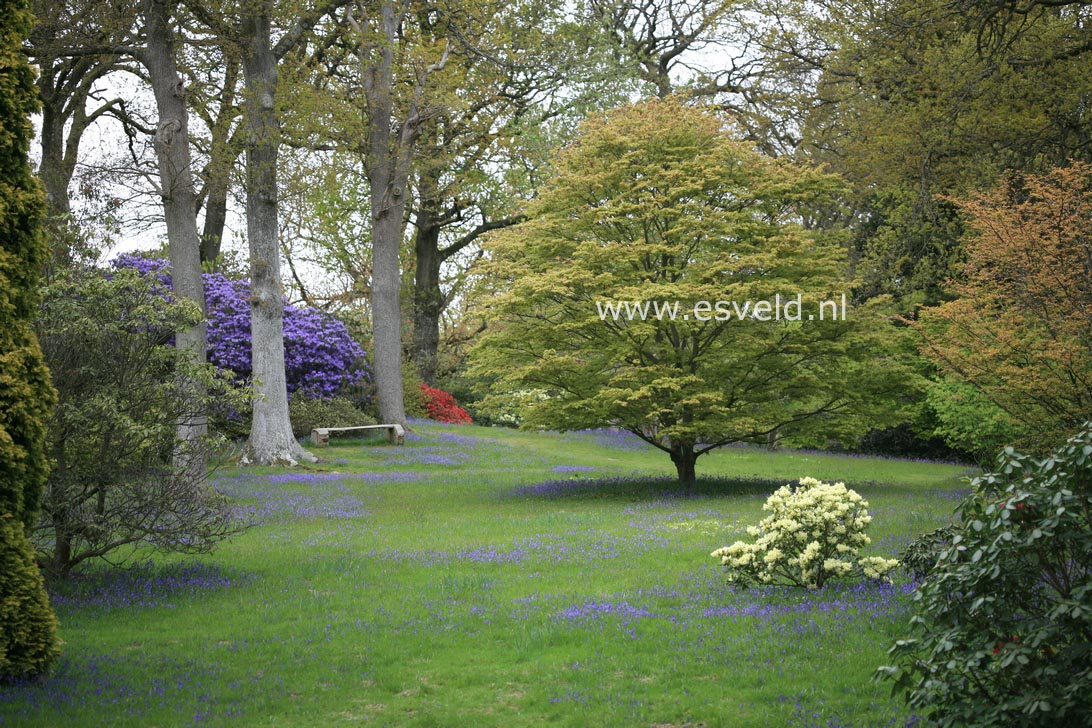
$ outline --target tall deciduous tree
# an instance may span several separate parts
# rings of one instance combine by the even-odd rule
[[[824,162],[853,186],[853,201],[860,224],[852,245],[863,296],[890,294],[900,299],[905,310],[948,298],[947,283],[959,263],[963,227],[955,205],[941,195],[965,196],[971,190],[992,188],[1006,168],[1041,174],[1071,158],[1088,160],[1092,151],[1092,130],[1086,108],[1092,88],[1092,54],[1055,54],[1087,34],[1087,21],[1070,9],[1019,16],[996,16],[996,23],[1007,23],[1005,48],[988,50],[980,45],[978,32],[944,0],[909,0],[881,6],[861,4],[859,13],[849,18],[838,40],[841,48],[826,61],[815,104],[806,122],[804,151],[814,160]]]
[[[794,434],[816,428],[826,434],[848,434],[865,426],[868,414],[883,419],[881,398],[895,390],[901,371],[885,353],[883,326],[864,310],[847,311],[845,322],[820,315],[819,301],[840,298],[848,283],[840,246],[807,233],[799,223],[812,207],[827,200],[840,186],[832,176],[763,157],[736,139],[720,118],[671,100],[625,107],[591,119],[576,142],[559,157],[555,175],[528,210],[529,221],[498,234],[489,248],[492,258],[482,274],[503,283],[491,303],[496,321],[477,350],[476,369],[498,380],[494,390],[501,400],[523,399],[525,424],[567,429],[612,425],[623,427],[669,455],[682,482],[694,481],[697,457],[735,441],[765,441],[769,433]],[[662,311],[632,316],[606,307],[618,301],[679,306],[674,315]],[[783,304],[799,295],[799,320]]]
[[[113,51],[128,42],[133,30],[133,13],[111,3],[35,0],[33,4],[36,24],[29,38],[28,53],[39,69],[37,84],[42,104],[39,175],[45,188],[50,212],[55,216],[69,213],[71,209],[69,187],[76,169],[83,134],[100,118],[109,115],[126,123],[130,121],[123,94],[108,94],[100,88],[100,82],[112,73],[132,70],[132,60]]]
[[[184,86],[177,70],[171,0],[144,0],[143,5],[146,45],[137,55],[147,68],[159,115],[155,140],[155,148],[158,161],[160,190],[167,230],[174,296],[203,310],[205,298],[201,274],[200,243],[197,228],[195,191],[191,166],[188,114]],[[192,443],[193,461],[188,466],[195,474],[204,470],[206,462],[195,454],[204,451],[196,441],[207,434],[207,420],[198,404],[203,398],[200,383],[193,379],[179,389],[192,400],[192,406],[181,409],[189,414],[179,423],[179,436],[182,441]],[[205,363],[207,355],[206,325],[202,320],[180,329],[176,334],[176,346],[195,366]],[[181,457],[187,457],[184,449],[179,451]]]
[[[241,117],[243,112],[238,103],[238,83],[241,70],[241,60],[236,43],[230,38],[218,37],[213,47],[191,65],[189,76],[195,84],[207,78],[209,68],[218,66],[223,70],[210,87],[204,83],[201,94],[191,94],[190,103],[195,115],[200,117],[208,131],[208,139],[194,140],[204,153],[206,161],[200,174],[203,184],[198,194],[198,204],[205,209],[201,234],[201,261],[205,266],[219,267],[227,218],[233,171],[243,146]]]
[[[446,66],[450,45],[445,41],[422,53],[421,59],[402,81],[410,85],[410,95],[401,109],[396,106],[396,81],[395,54],[400,48],[403,36],[402,30],[413,6],[409,0],[380,0],[373,5],[351,8],[345,16],[356,32],[356,51],[363,81],[367,122],[367,149],[365,166],[370,188],[372,249],[372,270],[373,360],[379,417],[383,422],[402,423],[406,421],[402,375],[401,277],[400,256],[410,174],[423,119],[430,112],[425,103],[425,91],[431,76]]]
[[[692,64],[698,60],[693,55],[713,45],[719,47],[718,61],[723,61],[727,57],[725,33],[733,10],[733,3],[720,0],[588,0],[586,9],[592,20],[602,26],[607,38],[618,50],[623,61],[628,63],[639,79],[650,86],[658,98],[665,99],[689,80],[696,81],[695,94],[710,95],[725,91],[739,92],[741,79],[734,74],[732,64],[721,70],[712,78],[683,78],[703,75]],[[757,63],[753,58],[746,63]]]
[[[566,128],[567,116],[582,114],[590,104],[602,109],[613,97],[618,104],[625,99],[602,81],[603,72],[582,53],[579,29],[567,22],[552,3],[531,0],[516,3],[452,4],[439,19],[421,14],[416,20],[422,38],[448,40],[452,49],[448,63],[429,94],[442,100],[438,109],[423,123],[413,178],[414,194],[410,207],[413,227],[414,285],[411,357],[418,374],[426,384],[435,385],[441,366],[439,356],[442,317],[452,298],[460,293],[455,282],[466,278],[453,263],[475,250],[481,235],[519,222],[517,211],[520,199],[533,193],[524,169],[545,166],[543,127]]]
[[[44,206],[42,191],[31,174],[27,158],[32,132],[29,115],[39,110],[33,75],[20,46],[29,33],[33,22],[26,0],[3,0],[0,4],[0,248],[0,678],[20,678],[41,674],[58,655],[57,625],[26,532],[37,516],[42,489],[49,467],[45,449],[45,421],[56,397],[36,338],[29,324],[35,312],[37,280],[45,259],[45,246],[39,229]]]
[[[582,14],[601,31],[595,43],[613,49],[616,76],[635,80],[643,91],[662,99],[675,94],[706,100],[735,115],[744,136],[772,153],[791,153],[800,141],[800,122],[810,105],[815,80],[832,48],[828,29],[842,25],[847,10],[839,3],[803,0],[585,0],[578,5]]]
[[[294,438],[289,418],[284,366],[282,285],[281,281],[277,189],[277,166],[280,138],[277,98],[277,61],[298,45],[322,18],[345,3],[338,0],[328,0],[297,15],[273,44],[273,0],[247,0],[236,7],[212,9],[205,3],[190,1],[185,6],[218,38],[222,47],[237,46],[242,58],[244,105],[247,234],[250,251],[252,356],[255,398],[250,434],[244,460],[260,464],[289,463],[314,459]],[[224,157],[212,161],[222,163],[231,158],[230,144],[223,144]]]
[[[548,2],[533,0],[505,3],[489,0],[395,3],[397,32],[389,71],[396,82],[391,90],[391,159],[411,140],[399,239],[404,245],[407,225],[412,226],[411,256],[404,249],[400,269],[414,274],[411,359],[426,382],[435,378],[441,317],[462,277],[454,262],[465,260],[482,233],[513,223],[516,203],[529,189],[527,169],[541,163],[550,133],[570,125],[565,117],[587,103],[591,64],[579,50],[585,31]],[[381,59],[377,54],[361,62],[360,47],[382,47],[381,5],[365,3],[356,6],[344,25],[313,46],[295,67],[304,77],[288,81],[285,92],[292,95],[292,109],[286,116],[286,140],[302,150],[320,151],[324,178],[336,176],[350,191],[360,176],[381,186],[385,161],[374,162],[373,132],[384,113],[383,103],[374,103],[361,115],[361,100],[376,96],[366,90]],[[307,202],[316,196],[313,183],[297,199],[320,213],[321,226],[298,226],[300,237],[310,238],[311,256],[330,262],[335,274],[350,279],[348,296],[338,296],[338,304],[360,292],[372,293],[373,254],[349,254],[363,233],[388,235],[371,221],[356,221],[343,209],[356,198],[352,190],[338,202]],[[376,214],[367,200],[358,206],[363,214]],[[614,87],[595,96],[597,102],[617,91]],[[401,176],[401,160],[391,167]]]
[[[966,261],[955,289],[960,297],[938,307],[923,309],[918,329],[927,337],[922,350],[944,373],[970,384],[1022,426],[1026,440],[1021,444],[1043,451],[1077,431],[1092,415],[1092,238],[1089,233],[1092,212],[1092,164],[1075,164],[1041,176],[1011,177],[996,190],[961,203],[972,231],[966,241]]]
[[[300,446],[293,435],[289,417],[284,365],[282,288],[280,274],[277,205],[277,165],[279,134],[276,110],[277,67],[271,40],[272,1],[264,0],[244,9],[241,19],[241,39],[245,85],[247,141],[246,155],[247,205],[247,227],[250,252],[252,361],[256,393],[246,459],[264,464],[316,459]]]

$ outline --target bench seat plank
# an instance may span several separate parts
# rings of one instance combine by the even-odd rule
[[[405,430],[400,424],[376,424],[378,425],[316,428],[312,430],[311,439],[316,446],[325,446],[329,444],[330,433],[339,432],[382,429],[387,430],[389,440],[393,444],[400,445],[404,444]]]

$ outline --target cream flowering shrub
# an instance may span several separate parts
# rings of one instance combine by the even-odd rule
[[[739,541],[711,553],[726,567],[729,581],[745,584],[784,584],[818,589],[831,579],[860,576],[876,580],[886,580],[888,573],[898,565],[898,561],[879,557],[857,557],[858,550],[871,542],[865,531],[872,518],[867,512],[868,504],[858,493],[841,483],[828,484],[805,476],[797,486],[786,485],[771,494],[763,508],[771,513],[756,526],[748,527],[747,533],[756,540],[751,543]]]

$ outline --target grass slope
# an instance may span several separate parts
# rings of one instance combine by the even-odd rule
[[[744,526],[758,521],[767,492],[802,475],[844,480],[872,501],[874,553],[893,555],[914,535],[945,522],[964,486],[959,466],[751,449],[726,449],[701,460],[698,472],[711,479],[685,490],[662,479],[673,471],[666,457],[626,437],[603,432],[562,435],[421,424],[402,449],[336,439],[316,470],[236,470],[218,474],[218,485],[256,526],[201,560],[158,557],[126,572],[96,569],[55,590],[66,652],[51,679],[0,687],[0,726],[505,726],[902,726],[916,720],[868,678],[908,619],[908,586],[851,585],[810,594],[775,589],[732,590],[708,552],[743,535]]]

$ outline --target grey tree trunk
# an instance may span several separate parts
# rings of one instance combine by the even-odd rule
[[[289,417],[283,346],[283,305],[279,263],[277,188],[276,171],[279,135],[275,104],[277,79],[276,61],[270,42],[271,0],[261,0],[248,5],[241,22],[247,137],[246,153],[247,225],[250,258],[252,365],[254,384],[253,420],[244,458],[246,463],[295,465],[299,461],[315,462],[316,458],[301,447],[293,435]]]
[[[196,223],[196,201],[192,173],[184,88],[177,70],[168,0],[144,0],[146,47],[143,56],[156,101],[159,118],[155,142],[168,239],[174,296],[194,302],[204,312],[204,294],[200,260],[200,244]],[[183,443],[195,446],[182,448],[180,455],[187,469],[202,474],[205,468],[203,449],[196,444],[207,432],[207,418],[203,406],[204,392],[199,382],[188,379],[182,383],[191,405],[179,423],[178,434]],[[207,354],[206,327],[203,320],[198,325],[176,332],[176,346],[191,362],[204,364]]]
[[[387,0],[379,4],[379,44],[360,50],[365,85],[369,139],[367,167],[372,215],[373,271],[371,294],[373,324],[373,361],[379,417],[383,423],[406,423],[402,374],[401,310],[400,306],[401,274],[399,260],[410,163],[419,125],[416,109],[410,108],[397,139],[392,133],[394,98],[393,57],[399,22],[393,4]]]

